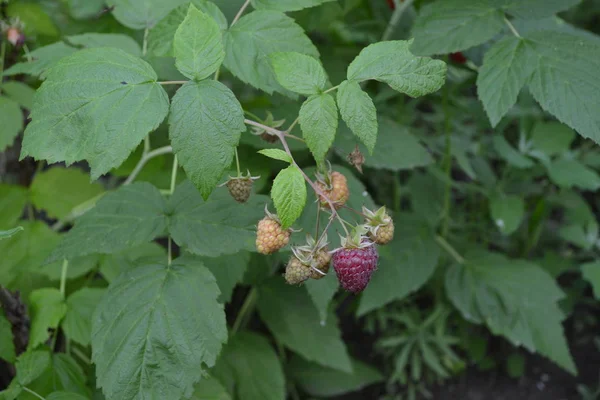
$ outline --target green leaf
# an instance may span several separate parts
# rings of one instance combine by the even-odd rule
[[[213,18],[201,11],[191,4],[188,11],[187,15],[177,30],[174,37],[173,46],[177,69],[186,77],[199,81],[213,74],[220,66],[224,59],[225,55],[220,28]]]
[[[548,167],[548,173],[551,180],[557,185],[564,188],[576,187],[585,190],[590,190],[594,191],[600,188],[600,176],[593,170],[587,167],[575,159],[560,158],[552,161]]]
[[[259,153],[270,158],[283,161],[285,162],[292,163],[293,161],[291,157],[284,151],[279,149],[264,149],[257,152]]]
[[[280,12],[274,11],[254,11],[244,16],[232,27],[224,35],[226,54],[224,64],[236,77],[249,84],[270,94],[274,92],[290,95],[277,81],[272,67],[270,63],[269,55],[275,52],[295,52],[314,57],[319,55],[317,50],[300,26],[295,23],[293,19]]]
[[[55,392],[45,397],[46,399],[47,400],[85,400],[89,399],[85,396],[76,393],[59,391],[60,392]]]
[[[252,0],[252,4],[254,8],[259,9],[274,10],[283,12],[294,11],[300,10],[306,8],[314,7],[329,2],[336,0]]]
[[[59,290],[54,288],[42,288],[32,292],[30,296],[32,319],[28,349],[33,349],[47,340],[49,336],[48,329],[56,329],[67,311],[67,307],[64,300],[63,296]]]
[[[173,56],[173,42],[175,34],[178,28],[184,20],[188,13],[189,8],[189,4],[183,4],[174,9],[151,30],[148,37],[148,49],[150,53],[159,56]],[[200,10],[212,17],[219,26],[221,30],[227,29],[228,25],[227,20],[219,8],[212,2],[205,0],[193,0],[190,2]]]
[[[97,254],[93,254],[69,259],[69,262],[66,277],[69,280],[81,277],[93,270],[97,267],[102,256]],[[39,272],[54,281],[60,280],[62,275],[62,261],[58,261],[51,264],[42,266]]]
[[[47,79],[37,92],[31,116],[32,120],[25,131],[21,159],[29,156],[54,162],[64,161],[68,164],[85,159],[90,163],[92,180],[120,165],[149,132],[157,128],[167,114],[169,102],[166,92],[156,81],[157,75],[147,63],[118,49],[110,48],[95,48],[80,51],[59,61],[49,72]]]
[[[585,137],[600,143],[600,115],[596,112],[600,105],[600,61],[597,56],[600,51],[600,42],[591,41],[584,38],[563,32],[539,31],[527,35],[526,40],[533,64],[533,73],[529,81],[529,89],[534,97],[540,104],[544,110],[550,113]]]
[[[296,165],[291,165],[285,169],[281,170],[275,179],[271,191],[271,195],[279,217],[281,220],[283,229],[289,228],[298,218],[301,215],[306,203],[307,195],[306,185],[302,173]]]
[[[100,47],[112,47],[120,49],[134,56],[138,57],[142,57],[142,50],[140,46],[132,37],[122,34],[100,33],[85,33],[79,35],[69,36],[65,38],[67,43],[75,47],[91,48]]]
[[[52,355],[52,364],[50,374],[50,379],[53,384],[55,390],[63,390],[80,394],[89,397],[90,391],[86,384],[86,375],[82,369],[72,356],[64,353],[56,353]]]
[[[0,96],[0,119],[2,123],[0,126],[0,153],[8,147],[12,145],[16,137],[23,130],[23,114],[18,103],[7,97]]]
[[[68,0],[69,12],[72,17],[76,19],[87,19],[98,15],[102,11],[105,6],[105,0]]]
[[[95,312],[92,327],[92,358],[96,366],[97,380],[107,398],[134,399],[155,397],[158,392],[162,397],[174,399],[191,396],[195,382],[202,376],[204,365],[210,368],[214,365],[222,345],[227,339],[227,330],[223,306],[218,303],[219,290],[212,274],[199,262],[180,257],[169,266],[157,263],[142,265],[124,272],[109,288]]]
[[[49,366],[51,362],[50,353],[46,351],[27,351],[19,356],[16,363],[16,381],[23,386],[27,385],[43,374],[44,370]]]
[[[502,8],[508,13],[516,17],[526,19],[539,19],[552,16],[557,13],[564,11],[578,4],[582,0],[500,0],[499,3],[505,3]]]
[[[0,315],[0,358],[10,363],[15,363],[16,355],[12,330],[12,325],[7,319],[3,311]]]
[[[317,59],[307,55],[294,52],[278,52],[270,54],[270,61],[277,80],[283,87],[293,92],[308,96],[321,93],[325,88],[328,82],[327,75],[323,67]]]
[[[333,397],[360,390],[375,383],[383,382],[384,376],[376,369],[371,366],[354,359],[352,360],[353,373],[342,372],[338,370],[323,367],[317,364],[309,362],[295,355],[290,362],[289,368],[293,378],[303,390],[312,396],[325,397]]]
[[[524,201],[521,197],[508,195],[510,196],[496,196],[490,199],[490,214],[495,224],[502,233],[506,235],[510,235],[517,230],[523,219],[525,212],[525,205]]]
[[[400,300],[422,287],[432,276],[437,266],[440,252],[439,247],[435,241],[433,232],[418,218],[409,214],[400,214],[395,217],[396,230],[392,243],[388,246],[380,248],[380,266],[374,274],[370,283],[364,291],[359,304],[357,315],[362,316],[395,300]]]
[[[323,163],[326,155],[334,140],[338,125],[338,110],[334,98],[329,94],[311,95],[303,104],[299,113],[299,121],[304,138],[317,163]]]
[[[338,291],[339,285],[336,275],[333,272],[328,274],[324,277],[318,280],[311,279],[304,284],[305,287],[314,305],[317,309],[319,313],[320,323],[325,324],[326,323],[330,304],[336,292]]]
[[[107,7],[114,7],[112,10],[113,16],[123,25],[129,28],[139,30],[153,27],[156,23],[162,19],[174,8],[187,1],[185,0],[174,0],[170,1],[158,0],[106,0]]]
[[[246,252],[240,252],[240,253],[213,258],[205,257],[201,259],[203,263],[211,272],[215,277],[221,293],[218,300],[222,303],[228,303],[231,299],[232,294],[235,287],[243,278],[250,260],[250,253]]]
[[[95,207],[78,219],[74,227],[67,233],[48,261],[55,261],[95,253],[114,253],[152,240],[163,233],[167,226],[167,216],[165,215],[166,203],[159,190],[147,183],[135,183],[131,185],[123,186],[99,200]]]
[[[31,36],[40,35],[54,37],[59,36],[59,31],[51,18],[44,10],[40,4],[36,4],[32,2],[28,2],[22,1],[9,4],[6,10],[6,15],[11,18],[18,18],[19,21],[23,23],[25,34]]]
[[[337,102],[342,118],[346,123],[350,129],[362,142],[367,148],[372,156],[376,143],[378,130],[377,111],[370,96],[362,90],[359,84],[353,81],[344,81],[338,89],[337,96]]]
[[[235,148],[238,144],[242,132],[246,131],[243,109],[233,93],[222,83],[212,80],[208,80],[201,82],[188,82],[179,89],[173,99],[169,121],[170,133],[173,149],[189,178],[200,191],[204,199],[207,199],[233,161]]]
[[[529,158],[516,150],[511,146],[501,134],[497,134],[493,136],[493,144],[495,149],[498,153],[500,157],[506,161],[509,164],[515,167],[522,169],[530,168],[534,166],[534,162]]]
[[[164,260],[167,255],[166,250],[157,243],[151,242],[135,246],[113,254],[107,255],[103,255],[100,261],[99,271],[106,280],[110,283],[116,279],[123,272],[135,266],[142,261],[140,260],[150,258],[155,259],[162,259]]]
[[[501,119],[517,101],[518,94],[527,82],[533,70],[531,61],[528,54],[525,41],[521,38],[511,36],[503,39],[496,43],[486,52],[483,64],[479,71],[477,82],[478,95],[490,119],[491,124],[495,127]]]
[[[395,90],[413,97],[419,97],[439,90],[445,82],[447,67],[443,61],[424,57],[418,57],[412,54],[408,47],[412,45],[412,41],[389,41],[372,44],[362,50],[349,66],[347,74],[348,80],[360,81],[369,80],[375,80],[386,83]]]
[[[211,257],[215,257],[226,254],[233,254],[242,250],[255,251],[255,227],[258,220],[264,216],[264,205],[268,200],[267,196],[255,195],[245,204],[236,203],[230,196],[226,189],[218,190],[205,202],[198,192],[190,182],[186,181],[177,188],[169,203],[170,215],[169,230],[174,241],[180,246],[195,254]]]
[[[259,287],[259,295],[257,305],[260,316],[270,330],[281,343],[308,360],[317,362],[321,365],[347,372],[352,372],[351,362],[337,326],[337,319],[331,311],[325,325],[321,325],[318,311],[313,305],[306,291],[300,287],[286,285],[282,277],[278,275]]]
[[[7,229],[17,225],[17,221],[20,219],[24,208],[28,200],[28,193],[26,188],[20,186],[4,184],[0,183],[0,229]]]
[[[504,14],[488,0],[440,0],[422,7],[413,27],[412,35],[415,39],[412,49],[416,54],[424,55],[443,54],[461,51],[486,42],[491,39],[504,28]]]
[[[20,74],[26,74],[36,76],[45,79],[46,72],[59,61],[59,60],[76,52],[76,49],[67,45],[61,41],[36,49],[29,53],[31,61],[17,63],[6,70],[3,74],[5,76],[12,76]]]
[[[51,218],[63,219],[70,213],[73,208],[97,196],[103,192],[103,188],[101,184],[97,183],[90,183],[89,176],[80,169],[70,168],[54,167],[35,175],[34,179],[30,188],[30,192],[31,200],[36,207],[46,210]]]
[[[600,261],[593,262],[587,263],[581,266],[582,276],[583,274],[584,279],[588,281],[591,285],[593,289],[594,296],[596,299],[600,299]]]
[[[32,108],[35,91],[34,89],[23,83],[18,81],[9,81],[0,85],[0,90],[9,98],[16,102],[22,107],[29,110]]]
[[[476,323],[485,323],[494,334],[501,335],[517,346],[523,346],[533,352],[538,352],[573,374],[578,373],[571,357],[561,324],[564,316],[557,303],[565,296],[552,277],[535,264],[520,260],[510,260],[499,254],[480,252],[466,255],[468,263],[463,265],[454,265],[447,271],[445,284],[447,293],[453,303],[468,321]]]
[[[69,296],[66,301],[67,308],[65,316],[61,326],[66,336],[71,340],[85,346],[89,346],[91,339],[91,334],[92,316],[96,307],[100,302],[105,292],[105,289],[95,288],[82,288]]]
[[[539,121],[534,127],[531,140],[534,148],[541,151],[548,156],[560,154],[567,152],[576,136],[574,131],[565,125],[557,122],[543,122]]]
[[[284,372],[277,355],[265,337],[251,332],[240,332],[235,334],[224,348],[216,366],[212,372],[223,382],[231,383],[230,388],[231,393],[236,392],[239,398],[246,400],[284,400],[286,397]]]
[[[19,232],[24,230],[23,227],[20,226],[6,231],[0,231],[0,240],[4,239],[8,239],[10,238]]]
[[[202,378],[196,385],[192,396],[189,400],[232,400],[231,396],[227,392],[226,390],[219,381],[211,376],[207,376]]]

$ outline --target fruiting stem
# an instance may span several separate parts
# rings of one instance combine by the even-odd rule
[[[406,0],[401,4],[397,4],[398,2],[394,0],[396,7],[389,22],[383,35],[381,41],[385,41],[389,39],[395,30],[400,21],[402,16],[406,10],[415,0]]]
[[[64,300],[65,297],[66,289],[66,282],[67,278],[68,266],[69,263],[67,259],[64,259],[63,261],[61,273],[60,286],[60,292]]]
[[[245,110],[244,109],[244,113],[250,117],[253,118],[261,123],[265,122],[259,117],[255,114],[249,111]]]
[[[351,211],[365,218],[367,218],[365,214],[346,205],[343,205],[342,207]]]
[[[166,154],[174,152],[171,146],[165,146],[160,148],[150,151],[144,155],[142,157],[132,172],[122,185],[127,185],[132,183],[137,176],[141,171],[147,162],[153,158]]]
[[[320,214],[321,208],[317,201],[317,210],[316,225],[315,240],[317,244],[319,240],[319,232],[320,218]],[[325,231],[326,233],[326,229],[327,229],[326,227]]]
[[[240,166],[239,158],[238,154],[237,147],[233,150],[235,150],[235,155],[237,171],[237,177],[241,177],[241,173]]]
[[[246,0],[244,4],[241,7],[231,23],[230,27],[234,25],[241,17],[246,9],[250,4],[251,0]]]
[[[253,308],[256,299],[257,293],[256,289],[257,288],[253,287],[248,294],[237,316],[231,332],[233,336],[239,329],[248,312]]]
[[[509,19],[505,16],[504,15],[504,20],[507,25],[512,32],[516,37],[521,38],[521,36]]]
[[[452,256],[459,264],[463,264],[465,263],[465,259],[442,237],[438,235],[435,238],[438,244]]]

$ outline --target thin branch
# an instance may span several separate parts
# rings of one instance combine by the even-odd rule
[[[239,10],[238,12],[231,23],[230,27],[234,25],[241,17],[246,9],[250,4],[251,0],[246,0],[245,2]]]
[[[521,36],[509,19],[505,16],[504,15],[504,20],[505,22],[512,32],[516,37],[521,38]]]
[[[132,183],[139,174],[148,161],[149,161],[153,158],[166,154],[174,152],[171,146],[166,146],[159,148],[149,152],[142,156],[142,157],[132,172],[122,185],[127,185]]]

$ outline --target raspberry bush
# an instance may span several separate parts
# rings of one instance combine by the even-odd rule
[[[433,385],[476,368],[494,368],[513,377],[526,374],[526,362],[543,359],[575,377],[580,366],[572,348],[591,343],[587,333],[595,331],[600,283],[598,212],[600,119],[600,43],[594,23],[600,9],[575,1],[505,0],[0,0],[0,306],[1,399],[214,399],[267,400],[335,397],[358,391],[357,398],[427,398]]]

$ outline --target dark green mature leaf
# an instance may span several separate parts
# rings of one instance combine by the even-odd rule
[[[189,400],[232,400],[231,396],[228,393],[221,383],[216,379],[211,376],[207,376],[202,378],[196,385],[192,396]]]
[[[0,358],[10,363],[14,363],[16,358],[15,346],[14,345],[14,340],[12,332],[12,325],[7,319],[3,311],[0,315]]]
[[[59,392],[55,392],[45,397],[46,399],[47,400],[85,400],[89,399],[87,397],[77,393],[60,391]]]
[[[183,4],[174,9],[151,30],[148,39],[148,48],[151,53],[157,56],[173,56],[173,42],[176,31],[187,15],[189,8],[189,4]],[[192,4],[205,13],[211,16],[219,26],[221,30],[227,29],[228,24],[226,18],[217,6],[212,2],[205,0],[192,0],[190,4]]]
[[[105,6],[105,0],[68,0],[69,11],[71,16],[76,19],[86,19],[91,17],[96,16],[100,13]]]
[[[519,93],[528,80],[533,70],[533,65],[530,61],[526,43],[523,39],[510,36],[496,43],[486,52],[483,64],[479,72],[477,80],[478,94],[490,119],[492,126],[496,126],[501,119],[516,102]]]
[[[169,225],[170,232],[175,242],[195,254],[211,257],[236,253],[242,250],[255,251],[255,227],[257,222],[264,214],[264,206],[268,200],[267,196],[255,195],[245,204],[236,203],[225,189],[218,190],[205,202],[190,181],[184,183],[179,185],[171,199],[169,206],[171,218]]]
[[[490,0],[439,0],[422,8],[414,25],[412,34],[415,39],[412,49],[415,53],[423,55],[444,54],[465,50],[469,48],[486,42],[494,37],[504,26],[504,14],[494,6]]]
[[[95,207],[77,220],[75,227],[66,234],[57,248],[52,254],[49,261],[57,260],[95,253],[114,253],[150,241],[165,232],[167,226],[166,203],[159,190],[147,183],[142,182],[122,187],[100,199]]]
[[[227,339],[227,330],[223,306],[218,303],[219,289],[212,274],[197,260],[184,257],[173,261],[172,265],[154,264],[141,265],[123,273],[109,288],[95,312],[92,327],[92,347],[98,382],[107,398],[133,399],[154,397],[158,392],[165,398],[177,398],[188,397],[192,394],[194,383],[200,379],[204,365],[210,368],[214,365],[222,345]]]
[[[324,366],[351,373],[352,366],[345,346],[340,336],[340,332],[337,326],[337,319],[331,311],[325,325],[321,324],[318,311],[313,305],[306,291],[300,287],[286,285],[283,279],[278,276],[271,279],[259,287],[258,310],[263,321],[279,341],[308,360],[314,361]]]
[[[578,4],[582,0],[493,0],[497,3],[501,5],[506,12],[518,18],[531,19],[539,19],[551,16],[562,11],[564,11]]]
[[[187,15],[176,31],[174,38],[173,45],[174,54],[176,59],[176,66],[183,75],[191,79],[199,81],[213,74],[220,66],[224,59],[225,55],[220,27],[211,16],[199,10],[191,3]]]
[[[535,149],[539,150],[548,156],[565,153],[569,150],[572,143],[576,136],[574,131],[565,125],[557,122],[544,122],[540,121],[535,126],[532,133],[531,141]]]
[[[344,81],[338,89],[337,96],[337,102],[342,118],[346,123],[350,129],[361,141],[367,148],[370,154],[372,154],[376,143],[378,130],[377,111],[370,96],[362,90],[359,84],[353,81]]]
[[[372,384],[380,382],[384,380],[383,375],[376,369],[371,366],[354,359],[352,360],[353,373],[342,372],[338,370],[323,367],[317,364],[309,362],[296,355],[290,362],[289,368],[292,376],[302,389],[312,396],[327,397],[339,396],[351,392],[357,391]]]
[[[103,188],[101,184],[97,183],[91,183],[88,175],[81,170],[73,168],[54,167],[35,175],[34,179],[30,188],[30,192],[31,200],[36,207],[47,211],[49,216],[53,218],[61,219],[67,216],[73,208],[97,196],[103,192]]]
[[[593,170],[589,168],[577,160],[565,158],[561,158],[552,161],[548,167],[548,173],[551,180],[558,186],[566,188],[576,187],[585,190],[597,190],[600,186],[600,176]]]
[[[7,400],[14,400],[22,393],[22,387],[28,385],[43,374],[46,369],[50,366],[50,353],[46,351],[29,351],[20,355],[16,363],[16,376],[11,382],[9,387],[0,393],[0,398]]]
[[[339,284],[335,273],[331,272],[324,277],[318,280],[311,279],[304,284],[305,287],[314,305],[318,309],[321,325],[326,323],[330,304],[335,294],[338,290]]]
[[[138,57],[142,56],[142,50],[140,46],[132,37],[122,34],[100,33],[86,33],[78,35],[69,36],[64,39],[69,44],[75,47],[91,48],[100,47],[112,47],[120,49],[134,56]]]
[[[334,98],[329,94],[312,95],[304,102],[300,110],[299,117],[299,121],[304,138],[317,163],[324,162],[325,157],[335,138],[339,120],[337,107]]]
[[[71,340],[87,347],[91,341],[91,334],[92,316],[96,308],[105,292],[104,288],[82,288],[69,296],[66,301],[67,310],[61,326],[66,336]]]
[[[106,4],[110,7],[114,6],[112,12],[115,18],[122,24],[129,28],[139,30],[153,27],[156,23],[162,19],[174,8],[189,0],[173,0],[169,1],[159,0],[107,0]]]
[[[336,0],[252,0],[252,4],[254,8],[259,9],[273,10],[285,12],[291,11],[295,11],[307,8],[318,6],[325,3],[330,2]]]
[[[318,60],[310,56],[304,54],[293,52],[277,52],[269,55],[271,64],[277,80],[283,87],[291,91],[307,96],[321,93],[326,87],[328,80],[327,75],[323,67]]]
[[[571,357],[561,324],[564,316],[557,303],[565,296],[552,277],[536,265],[522,260],[510,260],[499,254],[480,252],[467,255],[468,264],[452,266],[446,273],[446,290],[452,302],[461,312],[466,319],[475,323],[485,323],[494,334],[502,335],[517,346],[523,346],[533,352],[538,352],[547,357],[571,373],[576,374],[577,370]]]
[[[235,287],[242,280],[250,261],[250,252],[241,252],[236,254],[217,257],[205,257],[201,259],[203,263],[212,273],[215,277],[221,293],[218,300],[223,303],[228,303],[231,299],[232,294]]]
[[[21,217],[24,208],[28,199],[28,194],[26,189],[20,186],[4,184],[0,183],[0,229],[4,229],[13,228]]]
[[[499,196],[493,197],[490,201],[490,214],[495,224],[502,233],[506,235],[510,235],[517,230],[523,219],[525,212],[525,204],[523,199],[518,196],[512,196]]]
[[[16,137],[21,131],[23,128],[23,114],[18,103],[9,98],[4,96],[0,96],[0,120],[3,124],[0,124],[0,153],[8,147],[12,145]]]
[[[306,203],[307,195],[306,185],[302,174],[298,167],[294,165],[288,167],[280,171],[273,183],[271,194],[278,215],[281,220],[283,229],[289,228],[298,218],[301,215]]]
[[[534,167],[534,162],[529,158],[513,148],[506,140],[502,134],[496,134],[493,138],[493,144],[495,149],[498,153],[501,158],[502,158],[508,163],[515,167],[524,169]]]
[[[48,329],[56,329],[67,311],[67,307],[64,300],[63,296],[59,290],[55,288],[42,288],[32,292],[30,296],[32,319],[28,349],[33,349],[47,340],[49,335]]]
[[[575,129],[578,133],[599,143],[600,139],[600,115],[597,111],[600,106],[600,61],[597,56],[600,51],[600,42],[591,41],[579,36],[561,32],[541,31],[528,34],[525,38],[530,56],[533,61],[533,73],[529,81],[529,88],[535,99],[539,102],[543,109],[554,115],[562,122]]]
[[[200,82],[189,82],[180,88],[172,101],[171,114],[169,118],[170,134],[174,151],[190,179],[200,191],[204,199],[207,199],[233,161],[235,148],[239,142],[241,133],[246,130],[243,109],[233,93],[222,83],[211,80]]]
[[[600,299],[600,261],[593,262],[587,263],[581,266],[582,276],[583,274],[584,279],[588,281],[592,286],[594,295],[596,299]]]
[[[357,313],[360,316],[379,308],[395,300],[399,300],[422,287],[431,277],[436,269],[440,253],[439,247],[435,241],[433,231],[427,227],[424,223],[414,216],[409,214],[399,214],[395,218],[396,231],[391,246],[379,247],[380,255],[380,266],[374,274],[370,283],[365,290],[361,298]]]
[[[139,263],[144,261],[142,259],[152,258],[153,260],[160,259],[166,259],[167,255],[166,249],[154,242],[151,242],[128,248],[122,251],[108,255],[103,255],[100,261],[99,271],[106,280],[110,283],[116,279],[123,272],[135,266]]]
[[[0,240],[7,239],[11,238],[13,236],[19,232],[24,230],[24,228],[20,226],[17,227],[6,231],[0,231]]]
[[[73,279],[81,277],[93,270],[97,267],[103,255],[95,254],[91,254],[89,255],[83,256],[70,259],[68,265],[66,277],[68,279]],[[54,281],[60,280],[62,275],[62,269],[63,265],[62,260],[47,265],[43,265],[40,269],[39,272]]]
[[[224,36],[226,53],[224,64],[236,77],[249,84],[270,94],[275,91],[286,95],[290,95],[277,81],[269,59],[270,54],[276,52],[296,52],[318,58],[318,51],[306,35],[301,27],[295,23],[293,19],[280,12],[274,11],[261,11],[252,12],[242,17]]]
[[[439,90],[445,82],[447,67],[443,61],[424,57],[418,57],[412,54],[409,49],[413,40],[408,41],[391,41],[376,43],[364,48],[361,52],[352,62],[348,68],[347,74],[348,80],[360,81],[369,80],[376,80],[386,83],[395,90],[413,97],[419,97]]]
[[[228,386],[231,393],[236,392],[238,397],[247,400],[282,400],[286,399],[285,390],[285,380],[283,370],[277,355],[265,337],[251,332],[239,332],[234,335],[223,349],[222,353],[213,371],[214,375]]]
[[[166,92],[156,81],[157,75],[147,63],[116,48],[95,48],[80,51],[59,61],[49,72],[47,79],[37,92],[31,116],[32,122],[26,127],[21,158],[28,156],[53,162],[64,161],[68,164],[85,159],[89,162],[93,179],[120,165],[149,132],[157,128],[167,114],[169,102]]]
[[[50,379],[52,382],[55,390],[63,390],[75,393],[89,397],[91,392],[86,384],[86,375],[83,370],[72,356],[64,353],[57,353],[52,354],[51,363]]]
[[[22,82],[16,81],[9,81],[0,85],[0,90],[9,98],[16,102],[22,107],[29,110],[32,108],[35,89],[34,89]]]
[[[76,52],[76,49],[61,41],[36,49],[29,53],[31,61],[21,62],[14,65],[7,69],[3,74],[5,76],[12,76],[20,74],[25,74],[37,76],[44,79],[46,73],[50,67],[54,66],[59,60]]]

